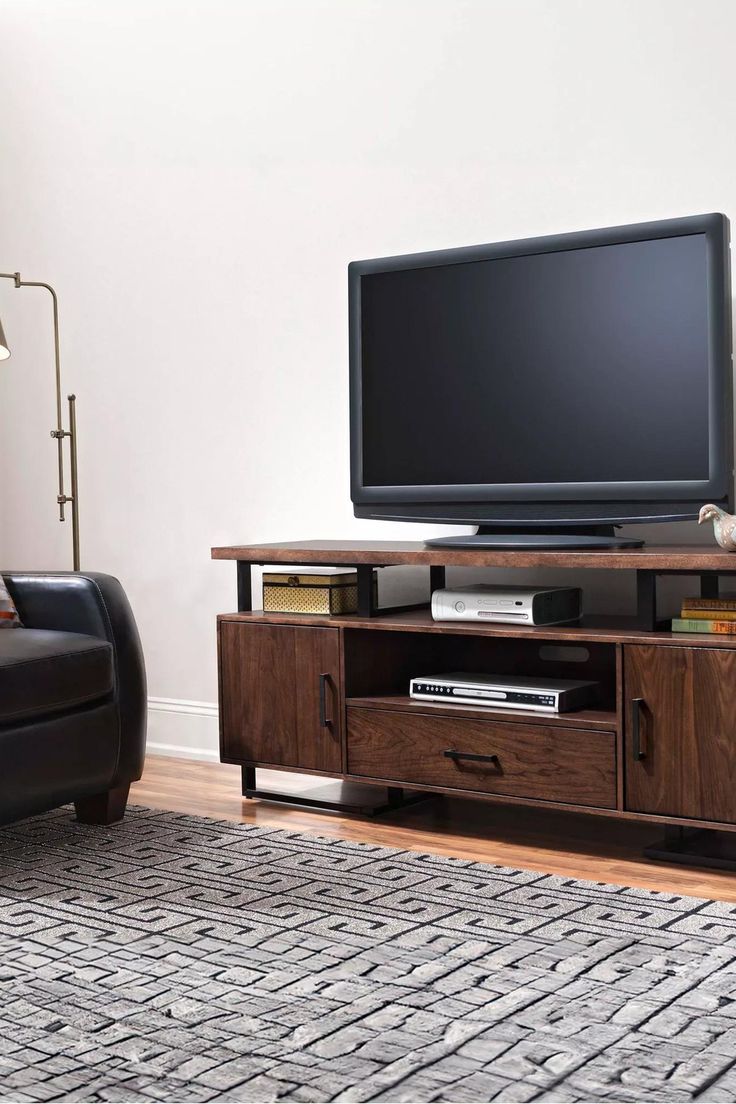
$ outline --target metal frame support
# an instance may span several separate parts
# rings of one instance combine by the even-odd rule
[[[700,574],[700,595],[702,598],[715,599],[719,598],[719,576],[714,574]]]
[[[643,853],[644,857],[657,862],[667,862],[702,868],[736,871],[736,836],[730,832],[681,826],[666,826],[664,838],[644,848]]]
[[[654,571],[646,570],[636,570],[637,617],[637,627],[644,631],[655,631],[657,624],[657,602],[656,587],[657,575]]]
[[[358,607],[357,611],[360,616],[367,617],[371,617],[375,615],[375,607],[373,589],[373,576],[374,568],[371,566],[357,566],[358,597],[357,601]]]
[[[380,607],[376,605],[373,582],[373,574],[376,569],[375,565],[355,565],[358,583],[358,615],[362,617],[372,617],[427,608],[428,602],[423,602],[385,607]],[[252,579],[253,562],[237,560],[236,564],[237,574],[237,612],[250,612],[253,608]],[[445,566],[430,566],[430,598],[432,591],[445,587],[446,571]]]
[[[637,605],[637,627],[644,631],[655,631],[659,627],[657,619],[657,578],[661,575],[687,575],[692,573],[680,571],[666,571],[636,570]],[[699,573],[700,591],[700,596],[704,598],[719,598],[719,576],[716,572]]]
[[[444,589],[446,582],[446,568],[443,566],[430,566],[430,596],[435,590]]]
[[[247,561],[242,561],[238,560],[236,565],[237,567],[237,608],[238,612],[248,612],[252,610],[252,591],[251,572],[252,564]]]
[[[241,771],[243,797],[331,812],[357,814],[370,817],[397,810],[431,798],[436,795],[417,792],[406,791],[399,787],[386,787],[384,797],[380,786],[364,786],[365,800],[360,799],[361,790],[352,787],[357,799],[351,800],[332,799],[328,796],[321,796],[319,787],[304,794],[295,793],[291,794],[259,789],[257,785],[255,766],[243,765]],[[335,789],[339,783],[328,784],[324,788],[329,792],[330,788]]]
[[[380,607],[376,605],[375,600],[373,582],[373,573],[376,565],[356,565],[358,580],[358,616],[369,618],[427,608],[428,602],[422,602],[403,605]],[[445,566],[430,566],[430,599],[432,591],[443,588],[445,584]]]
[[[241,767],[242,785],[242,792],[243,796],[248,797],[254,796],[256,791],[256,768],[252,766],[244,766]]]

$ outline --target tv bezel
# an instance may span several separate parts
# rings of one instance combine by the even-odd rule
[[[708,501],[731,510],[733,501],[733,438],[729,221],[722,213],[699,215],[483,245],[351,262],[348,268],[349,317],[351,495],[356,516],[399,520],[478,524],[574,524],[583,521],[620,524],[629,521],[689,520],[697,516],[699,506]],[[667,481],[366,486],[363,477],[361,281],[364,276],[391,272],[693,235],[706,237],[709,340],[708,361],[709,405],[709,476],[707,480]]]

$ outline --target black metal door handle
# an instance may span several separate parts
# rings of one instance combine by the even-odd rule
[[[333,725],[333,721],[327,718],[326,713],[326,689],[327,685],[330,680],[330,676],[327,672],[319,675],[319,700],[320,722],[321,727],[330,729]]]
[[[490,755],[486,755],[473,753],[465,753],[452,749],[448,749],[443,752],[443,756],[456,762],[465,761],[490,763],[493,766],[500,772],[501,766],[498,756],[494,754]]]
[[[646,758],[646,751],[642,749],[641,738],[641,718],[642,708],[645,704],[645,699],[641,698],[632,698],[631,703],[632,750],[634,760],[640,761]]]

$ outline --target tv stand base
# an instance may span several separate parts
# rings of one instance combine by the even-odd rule
[[[425,542],[428,546],[433,547],[519,551],[612,548],[638,548],[644,545],[644,540],[618,536],[613,525],[583,526],[549,526],[539,525],[517,529],[499,526],[480,526],[476,534],[433,538]]]

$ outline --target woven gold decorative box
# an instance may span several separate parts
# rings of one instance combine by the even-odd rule
[[[263,611],[270,612],[316,614],[339,614],[356,613],[358,605],[358,594],[357,575],[356,571],[344,572],[331,568],[323,569],[312,568],[308,573],[263,573]],[[373,572],[374,600],[377,593],[377,574]]]

